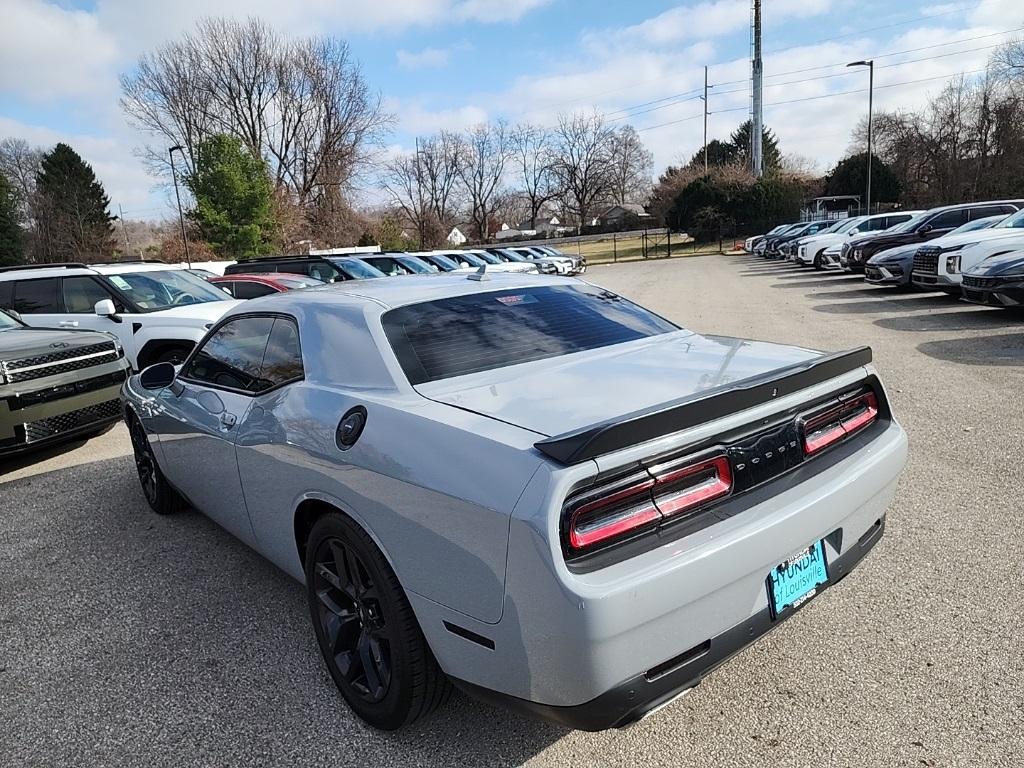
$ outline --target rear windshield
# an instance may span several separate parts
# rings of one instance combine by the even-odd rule
[[[617,344],[679,330],[677,326],[618,296],[600,288],[583,284],[527,288],[468,295],[410,305],[389,311],[383,317],[384,330],[409,381],[414,385]]]

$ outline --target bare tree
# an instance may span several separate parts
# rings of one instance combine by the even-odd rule
[[[625,125],[611,133],[610,141],[610,187],[611,201],[616,204],[643,203],[649,198],[652,185],[653,155],[644,145],[635,129],[630,125]]]
[[[326,37],[283,39],[261,20],[206,19],[198,23],[194,31],[141,57],[134,72],[121,77],[122,107],[132,123],[160,140],[143,152],[155,173],[167,172],[167,146],[180,144],[185,148],[187,171],[193,170],[198,145],[213,133],[225,133],[239,138],[254,155],[267,159],[275,187],[285,187],[300,205],[332,204],[333,194],[323,193],[324,186],[346,189],[367,159],[369,148],[390,124],[391,117],[382,110],[379,95],[372,93],[344,41]]]
[[[20,225],[31,226],[34,217],[30,208],[36,185],[36,177],[41,167],[43,152],[40,148],[31,146],[23,139],[8,137],[0,141],[0,174],[7,178],[12,187]]]
[[[1024,38],[1019,38],[1007,42],[998,48],[991,57],[990,68],[995,75],[1006,81],[1021,83],[1024,79]]]
[[[496,203],[500,186],[504,178],[506,165],[512,154],[511,132],[502,120],[495,123],[480,124],[469,130],[462,139],[460,150],[459,176],[466,191],[469,205],[469,220],[481,241],[486,242],[490,236],[491,220],[497,207]]]
[[[596,112],[590,115],[575,114],[571,116],[562,115],[552,137],[554,159],[552,169],[566,206],[577,220],[577,226],[581,228],[586,225],[597,203],[607,198],[612,186],[612,129],[608,127],[601,115]]]
[[[537,219],[544,205],[555,197],[557,192],[551,149],[551,137],[549,131],[542,127],[531,125],[519,125],[512,131],[511,138],[518,174],[518,181],[521,186],[523,198],[528,202],[530,229],[536,229]]]
[[[454,225],[459,206],[458,189],[462,161],[461,142],[455,133],[443,132],[438,135],[417,143],[416,153],[400,155],[385,165],[383,182],[394,206],[401,211],[407,223],[416,230],[422,247],[438,245]]]

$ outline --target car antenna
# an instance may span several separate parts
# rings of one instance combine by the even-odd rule
[[[468,275],[467,279],[475,281],[482,281],[489,280],[489,276],[487,273],[487,263],[481,265],[477,271]]]

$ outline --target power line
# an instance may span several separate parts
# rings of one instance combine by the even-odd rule
[[[899,22],[855,31],[846,34],[828,38],[806,41],[796,45],[775,49],[765,53],[778,53],[797,49],[817,44],[859,35],[868,32],[900,26],[923,20],[943,17],[971,10],[981,4],[981,0],[977,2],[960,7],[932,14],[920,14]],[[526,111],[520,114],[525,116],[590,100],[591,101],[606,96],[635,88],[635,83],[619,88],[611,89],[564,101],[553,102]],[[710,67],[723,66],[733,63],[733,61],[713,63]],[[722,85],[734,84],[747,81],[746,80],[715,84]],[[611,114],[626,111],[632,108],[628,107],[622,109],[614,110]],[[662,100],[655,100],[634,106],[645,106],[651,103],[656,103]],[[824,65],[828,67],[837,65]]]
[[[930,77],[875,86],[875,91],[879,90],[898,87],[943,79],[947,79],[961,75],[971,75],[986,72],[985,68],[966,72],[952,73]],[[860,93],[866,93],[868,89],[862,88],[826,94],[766,103],[765,107],[779,106]],[[660,124],[637,129],[639,133],[702,118],[704,113],[694,115]],[[744,111],[749,108],[746,105],[714,111],[709,114],[721,114],[738,111]]]
[[[995,44],[950,52],[877,66],[876,69],[885,69],[905,66],[911,64],[941,59],[999,47],[1003,43]],[[847,71],[775,83],[765,84],[764,88],[771,88],[780,87],[842,77],[850,77],[857,73]],[[643,114],[669,107],[699,98],[699,96],[670,101],[675,97],[666,97],[657,101],[666,102],[659,105],[633,113],[626,114],[612,119],[617,120],[628,119]],[[732,89],[720,91],[716,90],[714,95],[721,96],[731,94],[748,92],[747,88]],[[883,58],[910,52],[904,51],[888,54],[882,54],[873,58]],[[925,50],[950,44],[946,43],[933,46],[925,46],[914,50]],[[727,83],[714,83],[715,87],[731,84]],[[824,65],[822,68],[846,65]],[[628,112],[629,108],[625,108],[617,111],[622,112]],[[992,37],[989,35],[980,37]],[[652,104],[657,102],[646,102]]]

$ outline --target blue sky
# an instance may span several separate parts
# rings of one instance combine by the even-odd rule
[[[113,202],[133,218],[161,218],[169,214],[167,190],[147,173],[132,151],[147,139],[127,124],[118,105],[118,73],[129,72],[140,54],[187,30],[204,14],[264,17],[285,34],[329,33],[347,39],[368,80],[398,119],[384,154],[408,150],[416,137],[444,128],[459,129],[496,116],[552,125],[560,112],[599,110],[615,123],[632,122],[656,156],[656,172],[693,154],[702,143],[701,103],[691,97],[703,81],[703,65],[711,65],[710,136],[725,137],[746,117],[749,37],[749,0],[586,2],[575,0],[281,0],[176,0],[0,0],[0,137],[17,136],[43,146],[65,139],[95,166]],[[948,3],[920,0],[764,0],[767,123],[777,133],[784,153],[797,154],[824,171],[849,149],[850,129],[866,110],[866,73],[842,68],[845,61],[876,56],[876,104],[882,109],[920,106],[954,74],[982,69],[993,45],[1022,32],[1024,7],[1020,0],[954,0]],[[370,178],[362,194],[367,202],[380,198]]]

